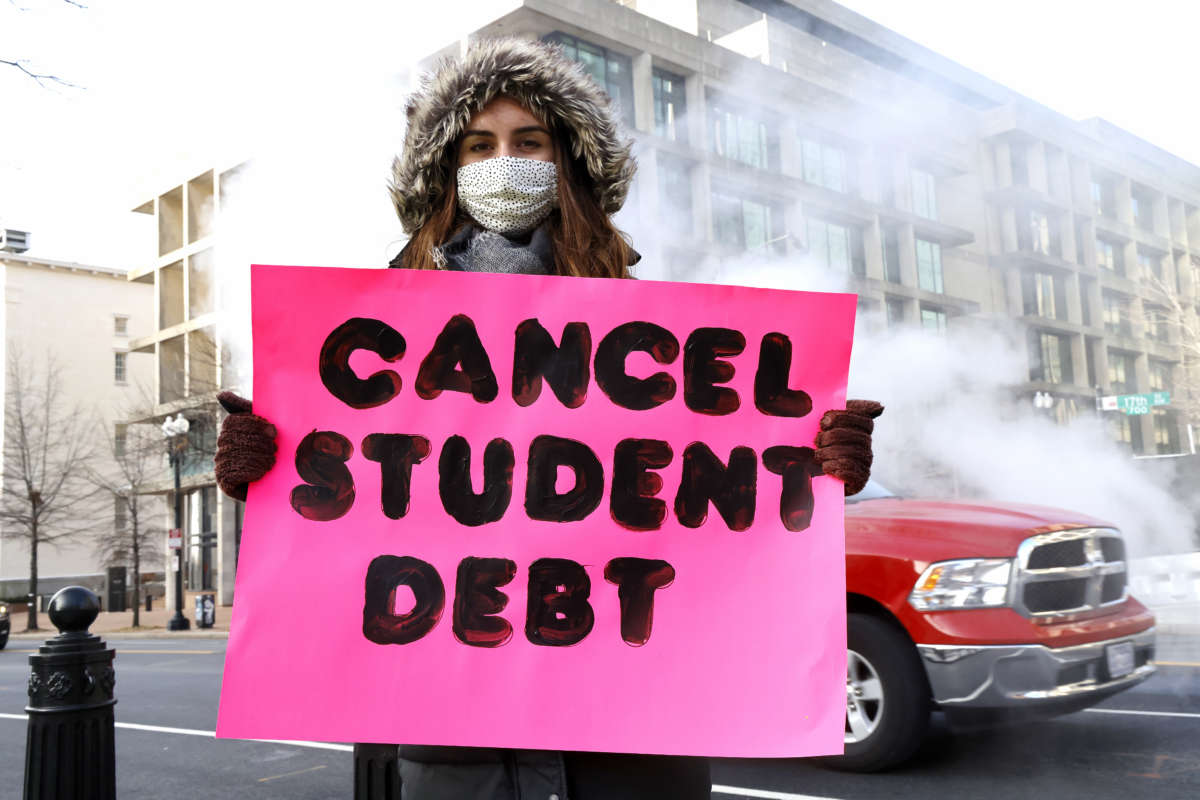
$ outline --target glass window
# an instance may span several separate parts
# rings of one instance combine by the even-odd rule
[[[727,107],[719,101],[710,101],[709,108],[711,131],[711,147],[715,153],[750,166],[764,169],[774,167],[777,161],[778,137],[773,124],[740,111]]]
[[[1135,225],[1143,230],[1154,231],[1153,197],[1142,192],[1134,191],[1131,197],[1131,209]]]
[[[1069,383],[1073,381],[1073,373],[1069,337],[1035,329],[1030,331],[1030,379],[1034,381],[1042,381],[1050,383]]]
[[[1093,178],[1090,185],[1090,191],[1094,214],[1112,218],[1116,216],[1113,190],[1110,182],[1103,179]]]
[[[899,298],[888,297],[885,300],[887,324],[890,328],[903,324],[905,320],[904,307],[904,301]]]
[[[1130,394],[1135,392],[1135,371],[1134,356],[1116,351],[1110,350],[1108,356],[1109,373],[1108,377],[1113,392],[1119,394]]]
[[[1104,292],[1102,295],[1104,326],[1107,332],[1128,336],[1132,335],[1131,317],[1129,301],[1121,295],[1111,292]]]
[[[632,65],[629,57],[561,32],[555,32],[544,37],[544,41],[560,44],[568,58],[578,62],[589,75],[609,94],[626,124],[632,126],[633,95],[632,88]]]
[[[1152,413],[1156,452],[1161,455],[1177,453],[1179,447],[1177,436],[1177,428],[1173,414],[1165,409],[1154,409]]]
[[[1168,338],[1168,318],[1165,309],[1158,307],[1149,306],[1145,308],[1145,324],[1146,328],[1145,333],[1146,337],[1159,342],[1167,342]]]
[[[717,241],[730,246],[748,250],[762,249],[768,247],[775,253],[782,254],[787,246],[784,237],[775,234],[774,227],[777,220],[783,217],[775,207],[722,192],[713,192],[712,203],[714,233]]]
[[[920,239],[917,239],[915,245],[919,287],[924,290],[939,293],[944,292],[940,244]]]
[[[127,436],[127,427],[123,424],[115,424],[114,429],[113,450],[115,457],[119,458],[124,457],[126,452]]]
[[[122,532],[126,529],[127,523],[127,507],[124,498],[118,495],[113,495],[113,523],[114,531]]]
[[[1106,269],[1124,275],[1123,249],[1121,245],[1096,237],[1096,249],[1097,263],[1100,268]]]
[[[861,249],[861,232],[855,227],[841,225],[814,217],[806,219],[806,229],[810,254],[827,267],[861,276],[865,276],[865,264]]]
[[[844,149],[812,139],[806,138],[801,141],[802,174],[805,181],[841,193],[849,191],[848,178],[848,158]]]
[[[913,197],[913,213],[924,218],[936,220],[938,218],[936,198],[936,184],[933,174],[924,170],[913,168],[911,174]]]
[[[1055,279],[1052,274],[1043,272],[1027,272],[1022,275],[1024,314],[1040,316],[1051,319],[1060,319],[1065,317],[1065,299],[1061,295],[1063,291],[1063,282]]]
[[[652,70],[652,81],[654,112],[654,130],[656,135],[674,141],[687,142],[686,127],[683,121],[685,110],[685,82],[684,77],[656,68]]]
[[[120,315],[116,315],[114,318],[114,335],[119,336],[128,336],[128,316]]]
[[[1150,390],[1157,392],[1170,392],[1172,386],[1170,377],[1171,367],[1169,363],[1150,359],[1149,366]]]
[[[946,330],[946,315],[944,311],[938,308],[921,304],[920,308],[921,324],[923,329],[930,332],[940,334],[944,334]]]
[[[1012,143],[1010,146],[1013,184],[1019,186],[1025,186],[1029,185],[1029,174],[1027,156],[1027,148],[1024,144]]]
[[[657,170],[660,218],[672,232],[688,235],[693,229],[691,193],[691,177],[687,163],[675,158],[670,157],[660,152],[658,156]]]
[[[883,228],[882,245],[885,276],[887,281],[898,284],[902,283],[901,276],[899,252],[899,240],[898,231],[893,228]]]
[[[126,362],[127,354],[123,352],[114,352],[114,381],[117,383],[125,383],[127,379],[126,368]]]
[[[1162,257],[1155,253],[1139,246],[1136,249],[1136,254],[1139,270],[1139,276],[1143,279],[1148,279],[1152,277],[1161,280],[1163,279],[1163,270]]]

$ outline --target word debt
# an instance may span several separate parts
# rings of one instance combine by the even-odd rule
[[[404,645],[421,639],[437,626],[445,610],[446,588],[435,566],[411,556],[382,555],[370,562],[366,575],[362,634],[372,643]],[[594,627],[594,612],[590,602],[591,581],[583,565],[569,559],[541,558],[529,565],[525,635],[532,644],[557,647],[574,645],[584,639]],[[458,564],[452,618],[453,635],[463,644],[491,649],[505,644],[512,638],[513,626],[499,614],[506,608],[509,597],[498,589],[514,580],[517,565],[509,559],[467,557]],[[632,646],[644,645],[651,635],[655,591],[671,585],[676,570],[665,561],[628,557],[610,559],[604,569],[604,580],[617,586],[621,639]],[[404,613],[396,612],[397,590],[407,586],[415,600],[411,609]]]
[[[593,366],[597,385],[612,402],[629,410],[646,410],[662,405],[677,395],[676,379],[663,370],[643,379],[626,374],[626,358],[633,352],[646,352],[657,364],[672,365],[682,352],[678,339],[668,330],[651,322],[633,321],[615,327],[601,339],[593,354],[591,331],[585,322],[566,323],[558,344],[537,319],[527,319],[515,327],[511,395],[518,406],[527,407],[538,399],[545,381],[563,406],[574,409],[585,403]],[[400,393],[402,380],[394,370],[381,370],[364,379],[357,376],[348,362],[356,350],[372,351],[387,363],[399,361],[406,352],[406,341],[398,331],[376,318],[352,318],[329,333],[319,354],[319,378],[331,394],[355,410],[384,405]],[[498,397],[499,387],[489,356],[470,317],[459,313],[448,321],[421,362],[413,386],[421,399],[432,400],[445,391],[468,393],[479,403],[490,403]],[[720,385],[733,379],[735,367],[727,358],[742,354],[747,344],[744,334],[731,328],[703,327],[692,331],[683,345],[683,397],[686,407],[697,413],[719,416],[736,412],[742,401],[735,389]],[[755,407],[765,415],[802,418],[812,410],[812,400],[805,391],[787,388],[793,345],[785,334],[773,332],[762,337],[753,391]]]
[[[528,452],[524,510],[529,519],[559,523],[583,520],[599,507],[604,495],[604,470],[595,452],[581,441],[543,434],[531,440]],[[726,463],[702,442],[692,442],[683,450],[680,482],[672,506],[680,525],[696,529],[704,523],[711,503],[731,531],[749,529],[755,517],[759,458],[751,447],[734,446]],[[481,526],[502,519],[512,501],[515,454],[511,443],[499,437],[489,441],[483,451],[483,486],[476,493],[471,476],[471,447],[465,438],[455,435],[444,441],[438,461],[438,493],[445,512],[463,526]],[[294,487],[289,495],[292,508],[305,519],[324,522],[340,518],[350,510],[356,499],[355,480],[347,464],[355,449],[346,437],[334,431],[312,431],[299,442],[295,456],[296,471],[306,483]],[[613,454],[609,508],[612,519],[626,529],[644,531],[661,529],[668,513],[666,501],[657,496],[663,488],[663,478],[653,470],[666,468],[675,456],[668,442],[651,439],[625,439],[617,443]],[[362,439],[362,456],[381,465],[381,509],[389,519],[401,519],[410,509],[412,471],[431,454],[431,441],[419,435],[374,432]],[[810,526],[814,505],[812,477],[822,474],[811,447],[778,446],[766,448],[761,457],[766,470],[781,477],[780,518],[787,530],[802,531]],[[573,473],[573,484],[567,491],[558,491],[560,469]]]

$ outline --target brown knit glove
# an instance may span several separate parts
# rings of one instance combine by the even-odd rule
[[[234,499],[245,501],[249,482],[260,479],[275,464],[276,442],[276,427],[263,418],[252,413],[252,402],[226,390],[217,395],[217,399],[228,415],[223,422],[217,440],[217,449],[214,461],[216,481],[223,492]]]
[[[848,400],[846,410],[829,410],[822,417],[815,442],[816,446],[815,457],[823,472],[840,480],[845,484],[845,496],[851,496],[862,490],[868,480],[873,457],[871,446],[871,435],[874,425],[873,420],[883,413],[884,407],[878,402],[866,400]]]

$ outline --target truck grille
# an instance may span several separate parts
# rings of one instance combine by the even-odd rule
[[[1025,540],[1019,547],[1013,587],[1014,608],[1025,616],[1038,617],[1086,612],[1118,604],[1127,598],[1125,547],[1119,533],[1113,529],[1085,528],[1041,534]]]

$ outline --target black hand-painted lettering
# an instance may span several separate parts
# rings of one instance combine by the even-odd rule
[[[679,352],[679,344],[674,335],[660,326],[646,322],[629,322],[614,328],[600,342],[597,348],[594,367],[597,384],[614,403],[631,410],[645,410],[658,406],[674,397],[676,390],[676,380],[665,372],[658,372],[645,379],[632,378],[625,371],[625,360],[632,351],[648,352],[658,364],[669,364],[674,362]]]
[[[509,597],[496,589],[511,582],[516,573],[516,563],[507,559],[466,557],[459,563],[457,574],[452,628],[455,637],[464,644],[477,647],[494,648],[504,645],[511,638],[513,629],[508,621],[496,615],[506,608]]]
[[[675,577],[675,570],[667,561],[630,557],[610,559],[604,570],[604,576],[607,581],[617,585],[620,611],[620,626],[622,639],[632,646],[642,646],[649,640],[652,628],[654,595],[655,590],[669,586]]]
[[[529,567],[527,610],[525,631],[527,639],[534,644],[548,646],[569,646],[577,643],[587,636],[594,624],[594,612],[588,600],[591,586],[589,577],[584,567],[577,562],[565,559],[545,558],[536,561]]]
[[[746,530],[753,522],[756,500],[757,456],[749,447],[734,447],[731,453],[728,468],[704,443],[694,442],[684,450],[681,481],[674,505],[676,515],[682,525],[692,528],[700,527],[706,520],[709,501],[715,506],[729,528],[736,531]]]
[[[740,407],[740,400],[735,390],[727,387],[718,387],[713,384],[730,382],[735,374],[734,365],[720,357],[739,355],[746,347],[745,336],[739,331],[726,328],[698,328],[689,335],[684,348],[684,397],[686,406],[693,411],[708,415],[726,415],[734,412]]]
[[[789,338],[780,332],[765,334],[761,344],[758,368],[755,377],[755,405],[764,414],[787,417],[803,417],[812,411],[812,403],[810,396],[805,391],[789,389],[787,385],[791,367],[792,353],[792,344]]]
[[[519,323],[515,333],[514,363],[512,382],[512,396],[519,406],[526,407],[535,402],[541,393],[543,377],[548,382],[557,399],[567,408],[578,408],[585,400],[591,373],[590,368],[592,343],[588,324],[580,322],[567,323],[564,328],[560,347],[556,346],[549,332],[534,318]]]
[[[412,467],[427,458],[430,452],[430,442],[425,437],[401,434],[383,434],[377,433],[366,436],[362,443],[362,453],[366,459],[381,463],[381,501],[384,514],[391,519],[398,519],[406,515],[409,508]]]
[[[354,480],[345,463],[353,453],[353,446],[347,438],[333,431],[312,431],[299,442],[295,456],[295,464],[298,474],[307,483],[293,488],[290,495],[290,502],[295,511],[306,519],[317,521],[331,521],[343,516],[353,505],[355,494]]]
[[[471,452],[469,443],[461,436],[452,436],[444,443],[439,460],[439,494],[444,508],[458,523],[469,526],[478,526],[499,520],[508,508],[512,494],[512,480],[515,457],[512,446],[508,441],[498,438],[490,441],[484,450],[484,485],[481,493],[475,495],[472,485],[470,465]]]
[[[530,443],[525,505],[527,515],[532,519],[555,522],[581,521],[599,506],[603,493],[603,469],[599,460],[591,449],[579,441],[546,435],[537,437]],[[575,485],[563,495],[555,490],[559,466],[569,467],[575,475]]]
[[[384,370],[374,373],[365,380],[358,378],[350,367],[349,360],[353,351],[361,349],[375,352],[386,362],[393,362],[404,356],[406,344],[401,334],[380,320],[367,318],[351,318],[330,333],[322,346],[319,357],[319,376],[325,387],[336,397],[353,408],[362,409],[374,407],[389,402],[401,389],[401,378],[394,370]]]
[[[785,527],[791,531],[802,531],[807,529],[811,523],[814,509],[814,497],[812,489],[812,477],[822,474],[820,466],[816,463],[812,447],[774,446],[766,449],[763,454],[764,465],[769,471],[782,477],[782,487],[780,503],[780,517]]]
[[[484,403],[494,400],[498,394],[498,384],[487,354],[470,317],[459,313],[451,318],[437,337],[433,346],[421,363],[415,383],[415,391],[423,400],[436,398],[445,390],[471,394],[477,402]]]
[[[413,557],[385,555],[374,558],[368,568],[365,580],[365,598],[363,614],[363,634],[368,640],[377,644],[407,644],[420,639],[436,626],[444,609],[445,599],[444,585],[437,571],[431,564]],[[416,601],[412,610],[404,614],[395,614],[396,589],[401,586],[409,587]]]
[[[648,439],[624,439],[616,445],[614,456],[612,484],[610,496],[610,512],[614,521],[627,529],[644,531],[660,529],[667,513],[666,501],[655,497],[661,489],[663,484],[661,476],[647,470],[664,468],[669,465],[674,455],[668,442]]]

